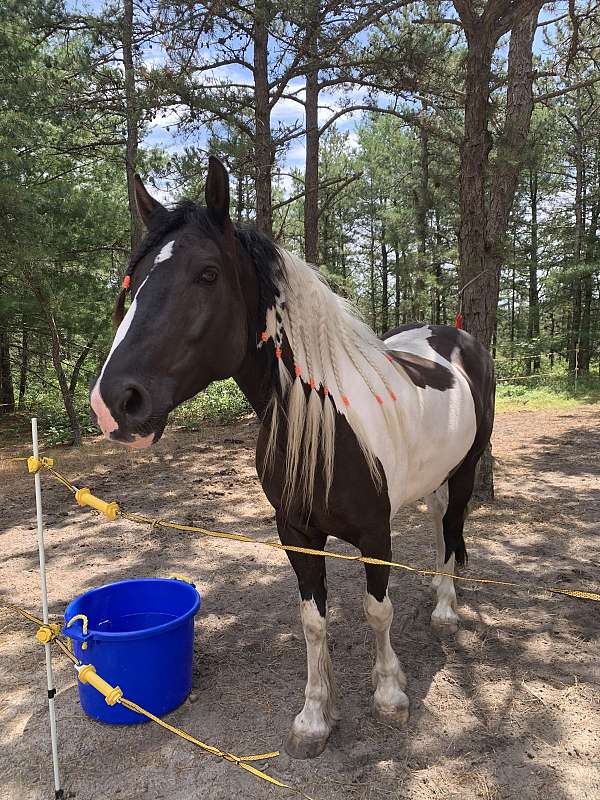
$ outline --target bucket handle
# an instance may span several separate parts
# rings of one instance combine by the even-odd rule
[[[84,614],[77,614],[70,619],[66,624],[62,632],[74,640],[82,642],[81,646],[82,650],[86,650],[88,646],[87,638],[92,638],[88,634],[88,628],[89,622],[88,617]],[[68,630],[72,626],[74,622],[80,620],[82,623],[82,633],[79,633],[77,629]]]
[[[195,583],[188,577],[181,574],[172,574],[168,576],[169,579],[176,580],[187,583],[195,588]]]

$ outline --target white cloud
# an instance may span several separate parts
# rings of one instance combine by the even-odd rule
[[[181,121],[182,115],[186,112],[186,107],[180,104],[180,105],[169,106],[162,108],[154,118],[150,124],[151,129],[159,127],[164,128],[176,125]]]
[[[293,167],[297,167],[299,166],[304,167],[306,158],[306,147],[304,142],[302,141],[291,147],[286,156],[286,165]]]

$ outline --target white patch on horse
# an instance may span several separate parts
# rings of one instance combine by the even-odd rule
[[[293,353],[295,366],[305,384],[327,388],[328,397],[319,403],[316,391],[311,392],[307,403],[298,378],[287,374],[286,366],[279,365],[284,374],[281,384],[284,400],[276,406],[287,416],[286,491],[301,492],[306,506],[310,508],[318,454],[322,451],[326,489],[330,485],[333,471],[336,417],[340,414],[346,416],[375,478],[380,462],[385,474],[392,518],[399,508],[435,491],[446,479],[448,474],[466,455],[474,440],[476,429],[475,409],[471,390],[462,370],[435,351],[427,340],[432,335],[429,326],[416,328],[397,334],[382,342],[344,299],[334,294],[316,271],[291,253],[280,249],[285,277],[278,288],[284,308],[282,314],[283,326]],[[453,375],[454,385],[445,391],[415,386],[402,367],[390,361],[386,354],[387,348],[404,350],[440,364]],[[270,308],[266,323],[267,336],[275,338],[277,318]],[[332,399],[337,413],[332,413]]]
[[[174,239],[163,246],[161,250],[155,258],[153,262],[155,266],[158,264],[171,258],[173,251]]]
[[[446,511],[448,503],[448,486],[447,481],[435,492],[425,498],[426,503],[433,520],[436,542],[436,571],[454,574],[455,564],[455,558],[454,553],[445,564],[445,543],[443,533],[443,517]],[[455,630],[459,622],[459,618],[456,612],[457,604],[456,594],[453,579],[447,576],[437,575],[432,579],[432,588],[436,591],[437,603],[431,617],[432,625],[445,627],[451,630]]]
[[[99,376],[92,390],[90,397],[90,403],[93,410],[96,415],[98,423],[105,437],[110,439],[110,434],[118,429],[118,424],[114,419],[108,407],[102,397],[100,388],[102,379],[107,366],[112,356],[117,348],[124,340],[132,324],[137,308],[137,300],[140,292],[148,279],[148,276],[140,286],[132,302],[115,335],[111,348],[102,368]]]
[[[306,601],[302,600],[300,608],[301,617],[306,643],[308,672],[304,707],[294,720],[291,733],[300,739],[327,739],[337,715],[335,708],[335,693],[333,682],[331,662],[327,642],[327,620],[321,616],[314,600]]]
[[[375,689],[374,704],[376,712],[382,717],[393,718],[402,721],[407,721],[409,712],[409,699],[403,690],[406,686],[406,679],[390,641],[390,629],[393,618],[393,606],[387,594],[381,602],[366,592],[364,600],[364,608],[366,619],[376,635],[376,656],[375,665],[372,672],[372,681]]]

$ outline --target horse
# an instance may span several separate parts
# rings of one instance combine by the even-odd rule
[[[379,338],[360,318],[348,302],[334,293],[314,268],[251,227],[231,222],[229,176],[221,162],[210,156],[204,206],[186,200],[168,209],[152,197],[136,175],[136,202],[148,234],[132,257],[115,308],[117,329],[113,344],[89,395],[93,415],[106,438],[137,448],[147,447],[161,438],[170,411],[217,380],[233,377],[261,421],[256,450],[257,474],[274,511],[281,544],[323,551],[329,535],[349,543],[367,557],[391,560],[390,521],[399,509],[424,497],[434,523],[438,575],[433,580],[438,599],[430,619],[438,629],[456,631],[458,623],[456,595],[451,574],[466,558],[463,528],[477,464],[490,439],[493,424],[495,383],[492,359],[486,349],[467,332],[446,325],[406,324]],[[327,591],[325,557],[286,551],[299,584],[301,620],[306,641],[307,675],[304,706],[294,719],[284,745],[291,757],[308,758],[321,754],[340,715],[327,639]],[[366,564],[365,616],[375,635],[374,710],[379,719],[400,724],[408,720],[409,708],[405,676],[389,637],[394,612],[388,593],[389,566]],[[126,296],[133,298],[125,314]]]

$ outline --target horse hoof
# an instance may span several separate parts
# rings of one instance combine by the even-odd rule
[[[328,735],[320,737],[301,737],[292,730],[288,734],[285,743],[285,750],[292,758],[299,759],[311,759],[317,757],[325,750],[329,736]]]
[[[446,636],[454,634],[458,631],[459,625],[459,618],[456,612],[455,605],[455,601],[446,603],[442,601],[437,604],[431,616],[431,627],[439,636]]]
[[[405,674],[399,667],[398,670],[395,674],[398,684],[401,690],[405,690],[407,686],[407,679]],[[380,680],[380,676],[377,671],[376,667],[373,667],[371,675],[371,680],[373,688],[377,689]]]
[[[375,715],[378,720],[387,724],[404,725],[409,721],[409,705],[392,708],[380,708],[376,706],[374,708]]]
[[[431,628],[438,636],[443,637],[451,636],[457,633],[459,628],[459,620],[456,615],[452,616],[437,617],[432,615],[431,622]]]

